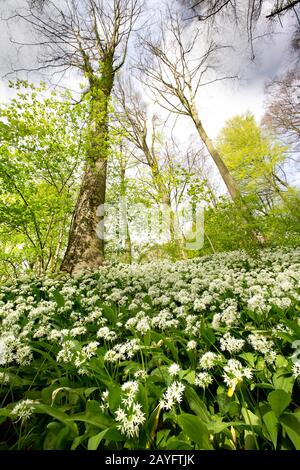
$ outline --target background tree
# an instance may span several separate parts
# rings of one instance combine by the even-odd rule
[[[272,132],[280,137],[290,148],[289,152],[292,153],[298,154],[300,150],[300,72],[296,70],[292,70],[282,77],[274,80],[267,85],[267,108],[262,120],[262,124],[272,131]]]
[[[235,181],[214,144],[207,134],[200,117],[196,101],[198,88],[226,77],[213,78],[209,73],[213,70],[215,56],[220,49],[215,43],[211,42],[203,54],[195,60],[195,47],[200,33],[199,29],[188,33],[180,21],[179,15],[168,10],[168,20],[161,23],[160,38],[144,39],[145,48],[149,56],[140,60],[139,69],[147,78],[149,86],[154,92],[160,103],[167,111],[180,115],[189,117],[193,122],[201,140],[212,158],[231,197],[236,201],[240,200],[240,191]],[[172,43],[172,53],[168,52]]]
[[[279,197],[283,198],[288,186],[283,173],[281,167],[286,158],[286,152],[287,148],[275,142],[268,136],[264,135],[260,127],[256,124],[254,116],[249,113],[244,116],[236,116],[228,120],[219,135],[218,141],[219,141],[218,147],[227,165],[237,181],[245,197],[255,195],[261,203],[263,209],[266,210],[273,206],[274,200]]]
[[[72,106],[69,95],[60,96],[52,92],[47,98],[45,85],[35,87],[25,82],[16,82],[17,97],[0,107],[0,220],[2,261],[14,266],[14,270],[20,273],[28,268],[41,275],[48,271],[58,271],[67,240],[67,232],[66,227],[70,224],[72,209],[77,193],[84,152],[84,129],[86,114],[84,106]],[[22,262],[19,255],[23,255]]]
[[[13,15],[12,20],[22,20],[31,26],[38,35],[37,45],[43,46],[44,55],[40,57],[40,68],[48,68],[65,72],[71,69],[77,69],[87,82],[87,88],[83,93],[89,104],[88,135],[86,153],[86,161],[80,190],[73,216],[66,253],[61,268],[69,272],[96,269],[104,260],[104,242],[96,231],[100,219],[97,215],[97,208],[105,203],[107,162],[109,142],[108,133],[109,103],[115,76],[125,62],[130,34],[140,11],[140,4],[138,0],[112,0],[108,1],[96,0],[63,0],[59,3],[47,0],[41,4],[28,5],[28,11],[25,15],[23,10]]]

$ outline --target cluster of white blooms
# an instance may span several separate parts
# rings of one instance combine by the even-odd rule
[[[152,317],[151,323],[151,325],[154,329],[156,327],[161,330],[165,330],[169,328],[177,327],[179,323],[179,321],[173,317],[173,315],[171,311],[167,309],[165,309],[158,312],[160,313],[153,318]]]
[[[195,385],[201,387],[201,388],[205,388],[209,386],[213,381],[213,377],[207,372],[200,372],[196,374],[195,379]]]
[[[4,333],[0,338],[0,365],[7,365],[15,362],[16,363],[23,366],[29,364],[32,360],[32,354],[31,349],[29,345],[23,342],[13,334],[8,333]]]
[[[114,347],[106,352],[104,357],[104,361],[115,363],[129,359],[131,359],[134,355],[134,354],[140,350],[140,341],[137,339],[133,339],[120,344],[115,345]]]
[[[0,372],[0,385],[3,384],[1,385],[5,384],[9,384],[10,380],[10,378],[9,374],[8,374],[4,372]]]
[[[16,420],[26,420],[32,415],[34,411],[34,406],[38,403],[34,401],[29,399],[24,399],[16,404],[12,410],[11,413],[12,417]]]
[[[100,409],[101,407],[102,412],[105,412],[109,407],[109,392],[107,389],[103,392],[102,392],[100,400],[101,400]]]
[[[115,414],[115,420],[119,423],[117,427],[121,432],[123,434],[130,438],[138,437],[141,426],[145,423],[146,419],[145,414],[142,410],[141,404],[137,402],[134,402],[131,407],[126,409],[122,408],[118,408]]]
[[[210,351],[208,352],[207,352],[201,356],[199,362],[200,368],[204,369],[205,370],[210,370],[222,360],[222,356],[219,354]]]
[[[252,374],[251,370],[247,367],[243,367],[243,366],[240,361],[239,361],[235,359],[230,359],[226,365],[224,367],[224,372],[223,377],[224,381],[228,387],[234,391],[238,383],[242,382],[244,377],[248,379],[252,379]]]
[[[192,351],[197,349],[197,342],[195,340],[191,340],[189,341],[188,341],[187,345],[187,349],[188,351]]]
[[[134,374],[135,379],[142,381],[147,379],[146,378],[148,377],[147,371],[142,369],[137,370]]]
[[[296,378],[300,377],[300,360],[296,360],[298,361],[295,361],[292,367],[292,373],[295,378]]]
[[[68,363],[72,362],[77,351],[78,351],[78,347],[79,347],[77,342],[73,340],[66,340],[62,345],[62,347],[58,353],[57,357],[57,361],[59,362]]]
[[[110,328],[106,326],[102,326],[97,332],[97,336],[98,338],[102,338],[107,341],[115,341],[117,338],[118,337],[115,331],[108,329]]]
[[[131,380],[124,383],[121,388],[124,393],[124,395],[122,398],[122,402],[125,406],[129,407],[133,404],[134,400],[139,388],[139,383],[136,381]]]
[[[241,315],[238,311],[238,306],[236,300],[230,298],[223,302],[220,306],[220,312],[215,314],[212,321],[212,327],[219,330],[220,326],[226,325],[227,327],[231,327],[237,324]]]
[[[234,337],[228,332],[224,334],[224,335],[220,340],[220,347],[222,351],[227,351],[230,353],[235,353],[241,351],[245,343],[245,341],[241,339],[238,339]]]
[[[250,334],[247,339],[250,344],[253,348],[255,350],[263,354],[264,355],[270,354],[271,353],[274,346],[274,345],[273,341],[269,340],[264,336],[260,334],[254,333],[256,334]]]
[[[168,372],[171,377],[177,376],[181,369],[179,365],[175,363],[170,366],[169,365]]]
[[[185,386],[180,382],[175,381],[171,383],[171,384],[163,395],[163,399],[160,402],[160,407],[163,409],[169,410],[173,408],[176,404],[181,403],[183,398],[183,393],[185,389]]]
[[[144,335],[151,329],[150,318],[150,317],[144,314],[146,313],[142,311],[137,313],[134,317],[129,318],[125,324],[125,328],[129,329],[134,331],[135,330],[141,334],[142,336]]]

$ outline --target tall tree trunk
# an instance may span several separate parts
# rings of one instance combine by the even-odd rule
[[[123,197],[122,204],[123,204],[122,211],[122,216],[124,217],[125,227],[124,241],[125,257],[125,262],[129,264],[133,263],[132,262],[132,246],[129,228],[127,213],[126,187],[126,182],[125,178],[126,168],[122,161],[120,163],[120,192],[122,199]]]
[[[230,173],[230,172],[222,158],[210,139],[207,134],[198,115],[198,113],[195,105],[193,103],[191,106],[191,116],[193,120],[197,130],[200,137],[214,161],[230,195],[233,200],[240,199],[241,195],[236,182]]]
[[[240,191],[237,184],[218,151],[211,140],[208,136],[199,117],[195,103],[193,101],[190,107],[190,113],[200,137],[214,161],[230,195],[242,214],[245,225],[254,224],[254,219],[253,215],[244,202]],[[260,245],[265,245],[265,237],[260,231],[254,228],[251,228],[250,232],[254,241]]]
[[[89,74],[91,102],[90,108],[89,135],[87,149],[87,157],[83,177],[79,194],[73,216],[67,249],[60,270],[71,273],[97,269],[104,261],[104,239],[97,229],[103,217],[97,211],[99,207],[105,204],[106,186],[107,160],[109,147],[108,130],[108,106],[114,79],[113,57],[109,54],[102,63],[101,78],[97,77],[93,74]]]

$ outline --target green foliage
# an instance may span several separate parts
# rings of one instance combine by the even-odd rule
[[[277,170],[279,164],[283,162],[286,157],[285,153],[287,148],[273,141],[268,136],[264,136],[262,131],[256,123],[253,114],[248,114],[244,116],[236,116],[227,121],[219,136],[219,150],[226,164],[239,184],[244,194],[251,194],[256,193],[264,195],[265,192],[274,191],[275,183],[273,175]]]
[[[0,106],[0,177],[1,181],[0,200],[0,247],[3,275],[10,265],[18,273],[29,270],[39,273],[57,270],[67,239],[70,220],[78,186],[78,179],[83,158],[84,146],[83,124],[85,111],[84,106],[73,106],[70,94],[59,95],[54,92],[48,94],[43,83],[38,87],[20,81],[10,85],[16,89],[16,96],[7,104]]]

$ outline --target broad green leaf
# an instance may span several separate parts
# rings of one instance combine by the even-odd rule
[[[118,430],[115,426],[111,426],[113,427],[106,429],[102,431],[96,435],[89,438],[88,443],[88,450],[97,450],[102,440],[104,439],[108,441],[119,442],[124,440],[124,436]]]
[[[109,430],[109,428],[108,428],[106,429],[105,429],[94,436],[90,437],[88,441],[88,450],[97,450],[98,447],[101,441]]]
[[[110,387],[109,388],[109,395],[108,399],[109,403],[109,408],[112,413],[113,413],[117,410],[121,403],[121,387],[118,385],[114,385]]]
[[[291,394],[293,389],[293,387],[295,380],[292,375],[287,375],[286,370],[287,369],[282,369],[278,371],[273,375],[273,380],[274,388],[277,389],[284,390],[286,393]]]
[[[204,423],[208,423],[210,420],[210,415],[204,403],[192,387],[188,386],[186,386],[184,394],[188,404],[190,406],[191,410],[195,412],[201,419]]]
[[[278,431],[278,421],[274,411],[269,411],[263,415],[263,421],[265,425],[272,442],[275,450],[276,450],[277,445]]]
[[[249,410],[247,408],[243,407],[241,411],[242,411],[242,413],[245,423],[252,426],[258,426],[260,425],[260,421],[259,417]]]
[[[174,436],[173,436],[169,439],[168,439],[164,448],[164,450],[192,450],[193,448],[189,443]]]
[[[194,415],[188,414],[180,414],[177,419],[178,423],[184,432],[192,441],[196,443],[200,450],[208,450],[213,448],[209,440],[209,432],[207,427],[199,417]]]
[[[300,450],[300,417],[296,415],[300,414],[298,413],[285,413],[280,416],[279,421],[285,431],[292,442],[296,450]]]
[[[278,418],[291,402],[291,396],[283,390],[278,389],[273,391],[268,395],[268,401],[277,418]]]
[[[81,421],[92,425],[101,429],[105,429],[111,425],[112,421],[112,419],[107,416],[103,414],[99,414],[95,415],[95,414],[89,411],[85,411],[85,412],[72,415],[69,418],[70,421]]]
[[[34,405],[34,408],[36,413],[47,414],[52,417],[56,419],[62,423],[66,426],[71,430],[73,434],[78,435],[78,429],[76,424],[72,422],[72,421],[69,416],[65,413],[56,408],[43,404],[36,404],[38,405]]]

